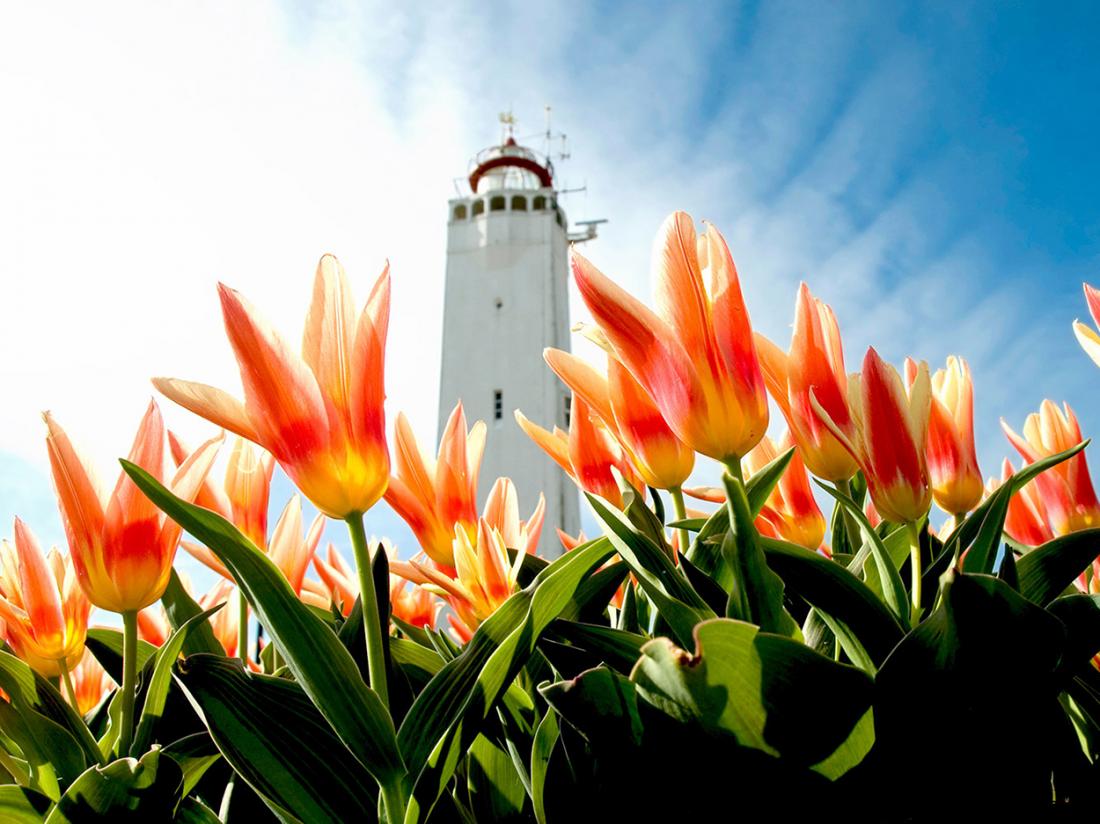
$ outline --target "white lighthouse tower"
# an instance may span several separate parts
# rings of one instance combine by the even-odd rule
[[[496,477],[509,476],[517,486],[523,518],[532,510],[541,491],[546,497],[546,517],[539,553],[552,558],[561,551],[553,527],[575,536],[579,530],[579,493],[565,473],[526,436],[514,420],[513,411],[520,408],[527,417],[545,427],[568,426],[568,392],[542,360],[545,346],[569,350],[568,265],[567,221],[557,201],[552,163],[516,142],[509,131],[501,145],[484,150],[474,159],[468,179],[469,194],[449,201],[448,235],[439,417],[439,432],[457,401],[462,400],[468,420],[484,420],[488,426],[487,446],[479,477],[479,500],[483,500]]]

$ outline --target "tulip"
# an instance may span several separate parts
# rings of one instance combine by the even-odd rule
[[[588,405],[578,393],[572,395],[569,433],[555,426],[553,431],[546,430],[527,419],[519,409],[515,411],[516,420],[527,435],[554,460],[582,490],[601,496],[620,509],[623,504],[622,494],[612,469],[616,469],[635,487],[641,486],[625,454],[602,420],[591,411]]]
[[[1100,525],[1100,505],[1090,475],[1084,452],[1080,452],[1036,477],[1034,481],[1054,534],[1060,535]],[[1044,400],[1038,413],[1032,413],[1026,418],[1022,437],[1002,420],[1002,427],[1009,440],[1029,464],[1079,445],[1083,440],[1077,418],[1067,403],[1062,411],[1051,400]]]
[[[347,563],[333,544],[329,543],[327,549],[327,557],[323,558],[319,553],[313,559],[314,567],[320,577],[326,599],[315,604],[324,607],[331,603],[336,605],[346,617],[350,614],[359,595],[359,587],[354,570]],[[310,585],[312,581],[307,581],[305,589],[311,596],[314,591]],[[306,597],[307,602],[312,602],[312,597]]]
[[[159,604],[154,604],[140,610],[137,615],[138,635],[141,640],[159,648],[166,642],[172,633],[172,629],[163,605]]]
[[[929,413],[926,458],[933,497],[938,505],[960,522],[963,515],[973,509],[982,500],[983,484],[976,456],[973,421],[973,386],[969,368],[965,360],[952,356],[947,359],[947,369],[936,371],[931,380],[932,394]],[[906,359],[907,380],[911,388],[919,370],[913,359]]]
[[[608,357],[606,377],[574,354],[549,347],[544,353],[545,360],[562,381],[596,413],[624,450],[641,480],[649,487],[678,491],[694,467],[694,452],[675,435],[648,393],[613,355]]]
[[[53,678],[63,673],[67,680],[69,673],[79,662],[84,651],[90,603],[78,584],[71,555],[62,555],[55,547],[46,555],[28,526],[21,519],[15,518],[14,545],[5,540],[0,546],[0,633],[16,654],[44,676]]]
[[[102,494],[87,463],[78,454],[63,429],[48,412],[43,415],[48,428],[47,442],[52,474],[78,580],[93,605],[118,613],[135,612],[159,599],[167,585],[181,530],[177,524],[158,510],[123,472],[110,496]],[[147,471],[162,484],[166,478],[164,455],[165,434],[158,407],[151,401],[141,424],[128,459]],[[174,495],[188,501],[195,499],[215,458],[221,435],[205,443],[183,462],[168,485]]]
[[[235,588],[228,580],[219,580],[212,589],[199,598],[198,606],[205,611],[219,604],[226,604],[210,617],[209,623],[215,637],[225,650],[227,656],[246,658],[246,651],[239,649],[240,634],[239,629],[240,612],[229,607],[229,603],[235,592]]]
[[[763,522],[764,528],[760,531],[816,551],[822,544],[826,527],[825,519],[815,500],[804,462],[798,449],[796,449],[783,475],[762,508],[757,520],[758,527]],[[746,457],[745,462],[749,472],[753,475],[794,445],[793,439],[789,432],[777,446],[767,435]]]
[[[385,437],[383,402],[384,347],[389,315],[390,286],[388,265],[375,284],[364,310],[356,318],[352,294],[343,269],[334,256],[324,255],[318,266],[300,357],[239,293],[220,283],[219,292],[226,331],[238,361],[245,397],[243,404],[225,392],[206,385],[169,378],[157,378],[152,382],[163,394],[193,412],[267,449],[306,497],[328,516],[341,520],[367,511],[385,492],[390,464]]]
[[[734,263],[722,235],[711,225],[699,240],[690,216],[679,211],[667,218],[658,234],[653,253],[657,312],[653,311],[612,282],[574,249],[571,266],[582,298],[611,345],[615,356],[649,395],[672,430],[690,448],[730,465],[756,445],[767,429],[768,415],[766,393],[748,316]],[[709,277],[709,290],[704,283],[704,273]]]
[[[849,379],[845,371],[839,327],[831,307],[814,297],[806,284],[801,283],[798,295],[793,335],[789,355],[761,335],[755,337],[766,385],[787,422],[792,436],[809,471],[823,479],[846,486],[857,470],[857,462],[815,408],[814,398],[849,441],[853,437],[855,421],[849,406]]]
[[[437,616],[443,604],[433,593],[419,586],[408,587],[409,582],[400,576],[390,575],[390,597],[392,616],[415,628],[434,628]]]
[[[386,501],[408,524],[416,536],[422,550],[436,563],[446,567],[453,567],[453,538],[455,526],[460,526],[472,535],[476,529],[478,473],[486,439],[486,425],[480,420],[468,431],[463,409],[460,402],[451,414],[444,429],[434,465],[422,452],[409,423],[403,414],[399,414],[395,428],[394,472],[386,493]]]
[[[86,650],[80,661],[72,670],[73,693],[69,697],[69,703],[82,715],[86,715],[98,706],[107,694],[115,688],[116,684],[106,672],[92,653]]]
[[[1080,345],[1096,364],[1100,366],[1100,335],[1097,330],[1088,326],[1079,320],[1074,320],[1073,328]],[[1086,283],[1083,287],[1088,307],[1095,326],[1100,327],[1100,290]]]
[[[1038,546],[1052,539],[1054,535],[1048,524],[1046,512],[1035,481],[1030,481],[1010,498],[1005,521],[1004,530],[1014,541],[1031,546]],[[990,495],[1014,474],[1011,462],[1005,458],[1002,467],[1001,479],[990,479],[986,486],[986,494]]]

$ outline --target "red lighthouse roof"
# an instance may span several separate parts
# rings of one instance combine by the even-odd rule
[[[483,150],[474,161],[474,167],[468,178],[471,190],[477,194],[479,185],[493,179],[497,179],[497,184],[486,188],[551,188],[553,184],[553,167],[549,160],[541,158],[533,151],[517,143],[510,135],[502,145]]]

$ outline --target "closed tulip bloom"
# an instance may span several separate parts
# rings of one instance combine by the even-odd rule
[[[552,369],[573,392],[580,395],[608,427],[630,459],[638,475],[647,486],[662,489],[675,489],[680,487],[689,475],[694,465],[694,451],[676,436],[647,392],[615,357],[609,355],[606,377],[574,354],[549,347],[543,355]]]
[[[970,371],[965,360],[951,355],[947,360],[947,369],[937,370],[931,379],[932,395],[930,405],[926,457],[933,497],[941,508],[953,516],[971,511],[981,500],[984,487],[976,456],[973,420],[973,387]],[[911,358],[906,360],[907,379],[911,387],[919,368]]]
[[[93,605],[118,613],[136,611],[158,600],[166,588],[182,528],[161,512],[122,472],[111,494],[103,495],[88,464],[80,457],[69,438],[49,412],[44,414],[48,432],[47,441],[52,474],[78,580]],[[157,405],[151,402],[141,423],[129,459],[171,490],[178,497],[190,502],[196,497],[216,456],[221,436],[208,440],[183,462],[168,482],[165,460],[165,432]]]
[[[1091,479],[1085,454],[1081,452],[1038,475],[1034,481],[1050,524],[1057,536],[1083,529],[1100,526],[1100,505]],[[1082,442],[1083,438],[1076,416],[1067,403],[1062,410],[1050,400],[1044,400],[1038,413],[1032,413],[1026,419],[1022,436],[1002,421],[1002,427],[1010,441],[1028,464],[1066,450]]]
[[[854,434],[850,435],[832,419],[813,393],[813,407],[840,442],[848,449],[864,474],[872,502],[882,517],[896,523],[918,523],[927,513],[932,502],[925,457],[931,390],[927,365],[923,362],[918,366],[908,397],[900,376],[892,366],[884,362],[873,348],[868,348],[859,383],[859,404],[854,411]]]
[[[691,216],[678,211],[667,218],[658,233],[653,250],[656,313],[620,288],[577,252],[572,253],[572,269],[583,300],[612,346],[617,358],[646,391],[674,433],[692,449],[729,464],[750,451],[766,431],[769,416],[766,395],[750,324],[733,261],[722,235],[712,226],[698,239]]]
[[[468,431],[463,409],[460,402],[450,415],[441,437],[437,458],[433,460],[423,453],[405,416],[399,413],[395,427],[394,471],[386,493],[386,501],[411,528],[424,552],[436,563],[449,567],[453,566],[453,539],[455,526],[459,525],[472,535],[476,532],[478,475],[486,438],[486,425],[480,420]]]
[[[90,607],[89,601],[78,585],[71,556],[64,556],[55,548],[45,555],[31,531],[23,521],[15,518],[14,545],[5,540],[0,545],[0,632],[16,654],[42,675],[54,677],[78,664],[84,651]]]
[[[1076,337],[1084,350],[1095,363],[1100,367],[1100,335],[1096,328],[1092,328],[1079,320],[1075,320],[1073,326]],[[1087,303],[1094,325],[1100,328],[1100,290],[1086,283],[1083,287]]]
[[[390,286],[388,266],[375,284],[363,311],[356,316],[353,297],[344,271],[334,256],[325,255],[318,264],[302,348],[299,356],[241,295],[224,285],[218,286],[226,331],[238,361],[244,392],[244,403],[221,390],[206,385],[167,378],[153,379],[158,390],[187,409],[267,449],[306,497],[328,516],[341,519],[367,511],[385,492],[389,474],[389,458],[385,435],[383,375],[385,342],[390,308]]]
[[[266,547],[259,547],[279,569],[297,594],[301,595],[306,573],[319,543],[325,526],[323,515],[318,513],[303,534],[303,518],[301,498],[294,494],[284,508],[276,523]],[[186,551],[209,568],[228,580],[232,580],[232,576],[216,555],[204,546],[184,541],[183,546]]]
[[[515,413],[516,420],[527,435],[553,459],[574,481],[583,490],[603,497],[617,507],[621,507],[623,503],[621,491],[612,470],[616,469],[636,487],[641,486],[627,457],[612,434],[579,394],[573,393],[568,434],[556,426],[551,432],[531,422],[517,409]]]
[[[1030,546],[1040,546],[1055,537],[1049,525],[1044,507],[1035,481],[1030,481],[1010,498],[1004,526],[1005,533],[1018,542]],[[987,495],[990,495],[1014,474],[1013,466],[1009,460],[1005,459],[1002,466],[1001,479],[990,479],[986,486]]]
[[[850,440],[854,433],[854,417],[849,407],[849,378],[845,370],[839,327],[831,307],[813,296],[806,284],[802,283],[797,297],[794,329],[789,353],[785,353],[772,342],[757,333],[756,342],[765,381],[769,391],[786,420],[806,466],[816,476],[832,482],[846,481],[855,475],[858,467],[856,460],[815,409],[814,398],[837,428]]]

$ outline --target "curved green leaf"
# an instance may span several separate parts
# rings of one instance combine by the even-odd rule
[[[1072,583],[1100,554],[1100,528],[1093,528],[1071,533],[1054,539],[1028,552],[1015,563],[1020,594],[1031,602],[1044,606],[1063,593]]]
[[[559,732],[556,713],[549,709],[536,729],[532,745],[531,764],[532,801],[536,818],[538,824],[546,824],[545,803],[545,791],[547,768],[551,753],[558,740]]]
[[[96,766],[87,770],[70,786],[45,820],[45,824],[86,824],[93,821],[130,822],[137,824],[154,821],[170,821],[180,799],[183,781],[180,769],[170,758],[164,758],[158,750],[153,750],[138,760],[131,758],[119,759],[104,767]]]
[[[339,757],[344,750],[335,734],[298,684],[288,680],[244,671],[239,659],[203,654],[187,657],[178,667],[178,678],[223,756],[276,814],[285,819],[287,813],[304,822],[353,821],[373,817],[376,801],[367,790],[371,783],[366,770],[351,756]]]
[[[99,663],[117,684],[122,682],[123,664],[123,636],[121,630],[105,627],[92,627],[87,634],[87,646]],[[141,671],[145,664],[158,650],[155,646],[138,638],[137,649],[137,671]]]
[[[0,820],[6,824],[40,824],[52,804],[51,800],[44,795],[28,788],[11,785],[0,786]]]
[[[210,548],[228,568],[299,683],[346,746],[381,784],[391,784],[405,775],[391,719],[375,692],[364,683],[354,660],[330,628],[303,605],[277,567],[229,522],[212,512],[178,499],[138,466],[122,460],[123,467],[138,487],[158,506],[198,540]]]
[[[174,630],[178,630],[186,623],[203,612],[201,606],[193,599],[184,586],[174,568],[171,572],[169,582],[161,599],[170,624]],[[189,632],[182,651],[184,655],[207,653],[224,656],[225,650],[214,634],[212,626],[206,622],[196,626]]]
[[[181,767],[184,781],[182,794],[186,796],[190,794],[207,770],[221,759],[220,752],[207,731],[203,731],[186,736],[165,746],[161,752],[170,757]]]

